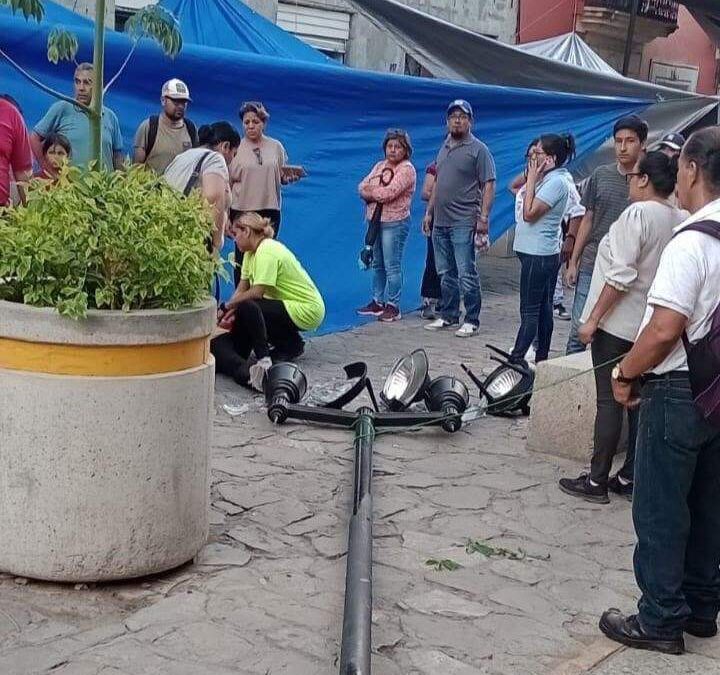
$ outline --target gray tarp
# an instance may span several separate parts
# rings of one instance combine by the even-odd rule
[[[718,98],[694,94],[627,78],[611,73],[592,70],[534,55],[510,45],[504,44],[407,6],[396,0],[349,0],[355,7],[377,25],[391,33],[404,49],[436,77],[480,83],[590,95],[641,98],[654,102],[643,113],[655,136],[687,128],[717,108]],[[594,157],[593,165],[606,160],[608,155],[601,151]],[[698,6],[705,2],[716,6],[720,0],[694,0]],[[582,174],[590,170],[593,166],[585,165],[577,169]]]
[[[573,32],[541,40],[516,45],[517,49],[527,53],[572,65],[588,70],[605,73],[617,77],[623,77],[599,56],[577,33]]]

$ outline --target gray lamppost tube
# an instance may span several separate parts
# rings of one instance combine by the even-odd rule
[[[373,442],[375,434],[373,411],[369,408],[363,408],[358,411],[359,416],[355,428],[355,449],[353,514],[350,521],[347,559],[346,586],[340,665],[340,675],[371,675],[372,565],[372,495],[371,491]]]

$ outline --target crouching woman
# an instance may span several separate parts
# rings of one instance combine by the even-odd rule
[[[231,210],[231,231],[239,250],[244,253],[240,282],[232,297],[221,309],[224,314],[220,322],[231,327],[229,333],[213,340],[212,349],[217,361],[217,371],[231,376],[239,383],[261,389],[263,375],[273,362],[294,360],[304,353],[304,342],[300,332],[316,330],[325,318],[325,307],[322,297],[313,281],[292,252],[283,244],[273,239],[274,233],[270,220],[253,212],[247,213]]]

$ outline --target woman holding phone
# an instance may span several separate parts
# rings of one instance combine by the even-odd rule
[[[553,295],[560,263],[561,235],[561,225],[570,192],[570,182],[567,177],[567,170],[561,167],[575,155],[575,141],[573,135],[543,134],[528,153],[527,176],[525,184],[516,194],[516,229],[514,248],[521,262],[520,298],[521,323],[511,355],[511,361],[522,362],[536,335],[538,339],[536,362],[547,360],[549,352],[553,329]]]
[[[230,177],[232,193],[232,209],[242,212],[254,212],[269,219],[274,232],[274,237],[278,236],[281,219],[281,186],[298,180],[306,174],[302,168],[289,166],[286,150],[279,141],[265,135],[265,129],[270,117],[269,113],[261,102],[247,102],[242,104],[239,113],[243,128],[243,137],[234,160],[230,167]],[[236,247],[235,283],[239,284],[242,259],[242,252]]]

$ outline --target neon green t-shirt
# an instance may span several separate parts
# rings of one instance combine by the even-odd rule
[[[319,327],[325,317],[325,307],[322,297],[311,278],[292,252],[277,240],[265,239],[260,244],[255,252],[245,253],[242,266],[241,278],[247,280],[252,285],[262,285],[268,288],[264,297],[282,301],[292,321],[302,330],[314,330]]]

